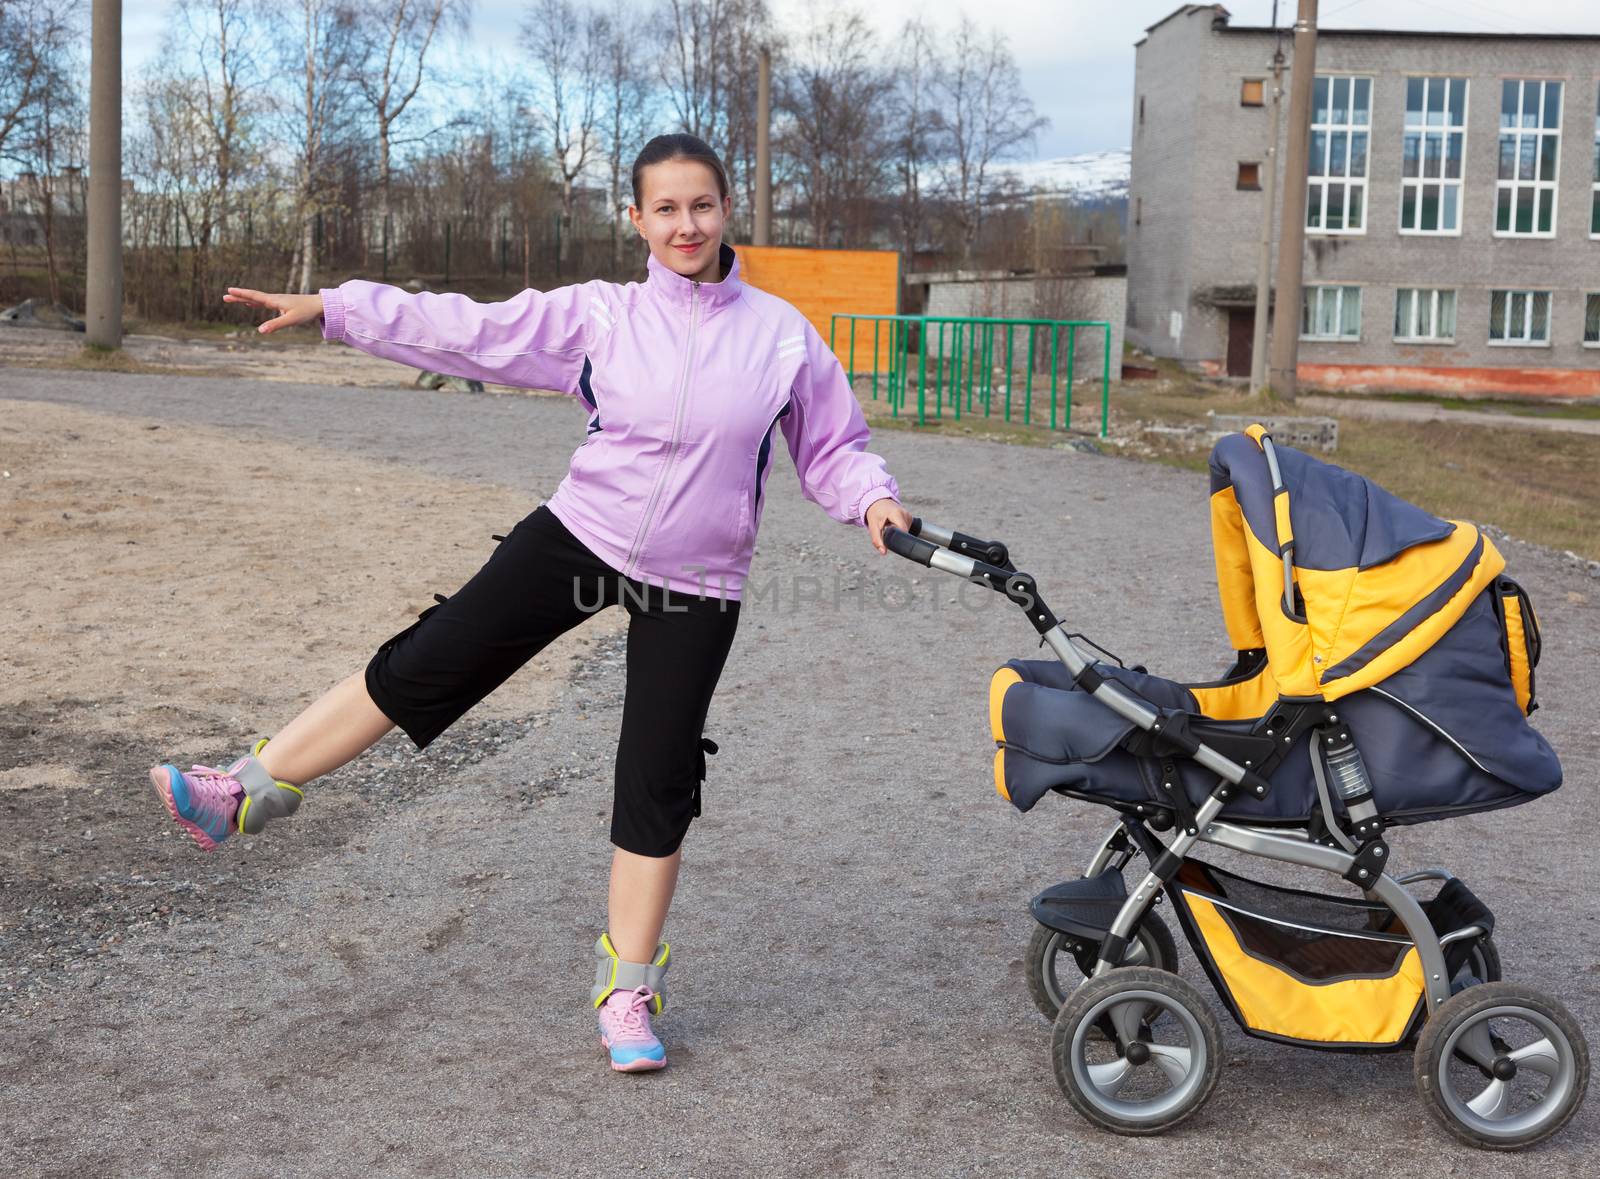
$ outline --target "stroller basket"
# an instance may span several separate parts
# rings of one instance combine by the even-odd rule
[[[1174,904],[1191,944],[1241,1027],[1257,1036],[1311,1046],[1374,1049],[1400,1047],[1421,1019],[1425,986],[1417,946],[1393,912],[1382,903],[1310,893],[1248,880],[1194,859],[1185,862],[1171,885]],[[1423,908],[1439,937],[1478,925],[1486,936],[1494,921],[1486,908],[1458,881],[1451,878]],[[1465,963],[1473,937],[1446,944],[1446,966],[1453,973]]]

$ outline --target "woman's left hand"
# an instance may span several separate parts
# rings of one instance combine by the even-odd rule
[[[911,527],[912,517],[895,499],[885,497],[877,500],[870,504],[867,510],[865,521],[871,542],[880,555],[886,555],[888,550],[883,541],[882,532],[886,524],[891,524],[903,530],[909,531]]]

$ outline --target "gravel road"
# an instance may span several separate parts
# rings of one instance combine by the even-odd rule
[[[0,1016],[0,1168],[12,1175],[1134,1175],[1580,1175],[1600,1153],[1600,1099],[1545,1148],[1495,1159],[1458,1147],[1430,1124],[1413,1089],[1410,1057],[1311,1054],[1224,1032],[1227,1066],[1215,1097],[1196,1119],[1163,1139],[1120,1139],[1092,1130],[1067,1107],[1050,1072],[1048,1023],[1031,1008],[1021,975],[1030,894],[1081,867],[1110,813],[1053,798],[1021,816],[993,794],[985,701],[989,673],[1011,656],[1039,657],[1025,620],[999,597],[871,550],[861,530],[837,524],[802,497],[782,447],[752,580],[774,593],[747,605],[706,729],[717,743],[673,918],[669,1013],[659,1021],[672,1066],[657,1076],[607,1072],[585,1000],[604,903],[610,776],[623,679],[613,651],[563,689],[545,723],[518,730],[483,758],[441,760],[431,787],[282,873],[249,907],[128,939],[93,977]],[[1008,541],[1057,613],[1116,652],[1176,678],[1208,677],[1230,661],[1216,601],[1202,476],[1113,458],[885,431],[875,438],[915,515]],[[1392,840],[1401,867],[1448,864],[1495,908],[1507,976],[1557,994],[1600,1041],[1600,876],[1591,848],[1600,736],[1592,690],[1600,649],[1600,584],[1556,554],[1513,543],[1504,550],[1539,607],[1545,642],[1537,721],[1565,761],[1567,788],[1525,808],[1400,830]],[[562,400],[0,369],[0,398],[61,402],[110,413],[255,431],[525,490],[530,508],[553,491],[581,434],[581,416]],[[303,814],[265,838],[290,840],[320,820],[314,794]]]

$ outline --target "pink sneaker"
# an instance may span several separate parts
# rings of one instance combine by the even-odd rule
[[[195,765],[189,773],[180,772],[175,765],[165,764],[149,770],[151,780],[173,818],[203,850],[212,851],[231,834],[239,805],[246,793],[243,785],[226,771]]]
[[[647,987],[641,986],[631,991],[615,990],[599,1009],[599,1024],[603,1046],[609,1050],[611,1066],[614,1070],[628,1072],[660,1069],[666,1066],[664,1047],[651,1030],[648,1008],[654,993]]]

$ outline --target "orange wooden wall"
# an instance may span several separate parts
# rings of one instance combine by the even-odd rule
[[[825,340],[829,339],[831,318],[834,313],[889,315],[898,312],[899,254],[894,251],[839,250],[738,245],[742,279],[789,302],[805,315]],[[873,324],[858,321],[854,367],[857,372],[871,371]],[[848,363],[849,322],[841,320],[837,331],[836,352],[842,363]],[[887,324],[879,330],[879,368],[887,369],[889,350]]]

